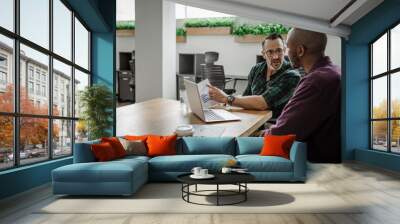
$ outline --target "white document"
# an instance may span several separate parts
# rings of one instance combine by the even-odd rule
[[[198,83],[197,83],[201,100],[202,105],[203,109],[208,109],[213,106],[219,103],[215,101],[210,99],[209,94],[209,88],[208,86],[210,83],[208,79],[206,79],[202,81]]]

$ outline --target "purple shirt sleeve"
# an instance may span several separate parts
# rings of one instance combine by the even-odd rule
[[[323,119],[320,117],[323,104],[322,99],[320,96],[320,90],[315,86],[305,80],[302,80],[298,87],[293,96],[284,109],[276,124],[266,131],[267,134],[280,135],[292,134],[296,134],[298,140],[302,141],[306,139],[317,129],[319,124],[321,124],[320,119]]]

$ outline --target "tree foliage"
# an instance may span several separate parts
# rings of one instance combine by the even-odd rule
[[[84,120],[84,124],[86,124],[88,129],[89,139],[95,139],[106,136],[110,135],[108,131],[112,126],[112,117],[113,97],[111,91],[106,86],[99,84],[94,84],[96,85],[86,87],[80,94],[80,107],[83,109],[81,118]]]
[[[373,124],[373,132],[374,138],[386,138],[387,134],[387,121],[374,121]],[[387,101],[385,100],[381,101],[379,105],[375,107],[373,107],[373,118],[386,118],[388,117],[387,106]],[[397,141],[400,137],[400,122],[398,121],[392,121],[391,125],[392,133],[392,141]],[[391,113],[391,117],[396,117],[396,118],[400,117],[400,100],[397,99],[393,99],[391,103],[391,107],[392,109]]]
[[[26,145],[35,145],[40,144],[44,145],[47,141],[48,137],[48,119],[44,118],[20,117],[20,148],[24,149]],[[0,148],[13,148],[13,116],[0,116]],[[20,105],[21,111],[25,114],[48,114],[48,108],[47,104],[40,105],[36,105],[30,100],[27,92],[24,87],[20,87]],[[13,112],[14,102],[14,91],[12,85],[8,85],[5,93],[0,94],[0,110],[4,112]],[[53,138],[58,138],[59,134],[59,128],[55,123],[53,126]],[[58,108],[54,108],[54,113],[59,114]]]

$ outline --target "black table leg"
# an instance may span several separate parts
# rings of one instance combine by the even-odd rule
[[[217,184],[217,206],[219,206],[219,184]]]
[[[243,201],[247,201],[247,191],[248,193],[247,185],[247,181],[245,184],[245,200]]]

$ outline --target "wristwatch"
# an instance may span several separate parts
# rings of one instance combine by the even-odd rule
[[[227,103],[230,105],[232,105],[234,100],[235,100],[235,96],[231,95],[228,95],[227,98]]]

